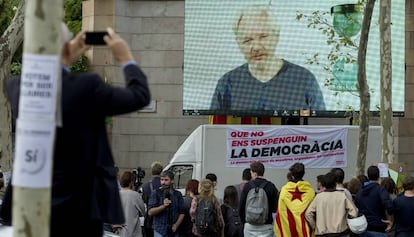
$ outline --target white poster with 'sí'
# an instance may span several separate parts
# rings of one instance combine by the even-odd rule
[[[51,187],[51,172],[53,152],[53,146],[56,124],[49,121],[36,121],[36,123],[18,118],[16,126],[16,148],[12,184],[15,186],[30,188],[47,188]]]

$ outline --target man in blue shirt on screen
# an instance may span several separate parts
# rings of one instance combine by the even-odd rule
[[[253,5],[242,10],[233,28],[238,45],[247,62],[244,64],[228,72],[219,80],[211,102],[210,110],[298,110],[302,109],[321,110],[325,110],[325,105],[322,93],[315,77],[309,70],[280,58],[275,55],[275,50],[279,40],[280,28],[273,14],[267,6],[263,5]]]

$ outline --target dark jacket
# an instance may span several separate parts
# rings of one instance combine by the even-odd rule
[[[273,183],[262,178],[257,178],[253,180],[252,180],[245,184],[240,198],[239,213],[242,222],[244,223],[246,222],[245,217],[246,217],[245,213],[246,207],[245,208],[246,203],[246,199],[249,191],[253,188],[252,181],[256,187],[258,187],[264,182],[268,182],[264,188],[265,191],[267,195],[269,211],[267,220],[265,224],[272,224],[273,222],[273,218],[272,213],[276,213],[276,208],[278,203],[279,193],[277,189]]]
[[[359,212],[363,213],[367,218],[368,226],[367,230],[375,231],[380,232],[385,232],[387,225],[380,220],[386,220],[386,210],[392,215],[393,209],[392,202],[387,191],[384,188],[384,187],[375,182],[369,182],[361,188],[357,194],[355,199],[355,203],[359,210]]]
[[[156,176],[151,179],[153,180],[151,180],[146,183],[142,185],[142,195],[144,203],[148,205],[148,202],[150,197],[153,190],[156,190],[160,188],[161,186],[160,176]]]
[[[81,231],[86,231],[78,228],[84,222],[87,228],[89,222],[98,223],[103,222],[115,224],[123,224],[124,220],[117,182],[117,176],[111,151],[109,147],[105,121],[106,117],[135,111],[147,105],[150,100],[150,94],[145,74],[135,65],[128,65],[124,69],[126,88],[113,87],[103,81],[98,74],[86,73],[72,74],[63,70],[62,77],[62,115],[63,127],[57,128],[53,160],[52,204],[51,217],[51,236],[59,236],[53,231],[61,229],[68,234],[72,231],[76,235]],[[8,81],[7,90],[14,118],[17,117],[19,97],[20,77]],[[2,218],[10,218],[10,213],[2,212]],[[2,205],[11,207],[10,199]],[[75,228],[68,228],[68,226],[75,226]]]
[[[179,227],[179,233],[180,233],[182,237],[191,237],[196,236],[192,233],[193,223],[191,217],[189,213],[191,206],[192,201],[193,199],[192,197],[188,195],[183,197],[184,202],[185,214],[184,218],[180,226]]]

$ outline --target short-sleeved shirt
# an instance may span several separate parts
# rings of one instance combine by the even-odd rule
[[[153,217],[153,229],[159,233],[164,236],[170,236],[168,235],[171,230],[172,226],[177,220],[179,215],[185,213],[184,201],[181,193],[177,190],[173,190],[173,193],[171,193],[169,198],[172,202],[169,208],[165,209],[160,213]],[[148,204],[148,209],[149,209],[163,205],[163,201],[165,198],[165,192],[159,189],[158,190],[154,190],[151,194]]]
[[[215,92],[213,96],[210,108],[212,110],[297,110],[310,108],[312,110],[325,110],[325,105],[319,85],[314,75],[308,70],[300,66],[284,60],[284,63],[280,71],[270,80],[266,82],[262,82],[256,79],[250,72],[246,63],[225,74],[218,82]]]

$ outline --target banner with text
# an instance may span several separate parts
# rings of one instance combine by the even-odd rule
[[[226,163],[227,167],[247,167],[253,161],[259,161],[265,164],[266,167],[273,168],[289,168],[293,163],[300,162],[304,164],[307,168],[322,168],[343,167],[347,166],[346,142],[348,128],[325,128],[315,129],[297,128],[281,127],[265,129],[259,129],[252,127],[250,128],[231,128],[227,129],[227,152]]]

